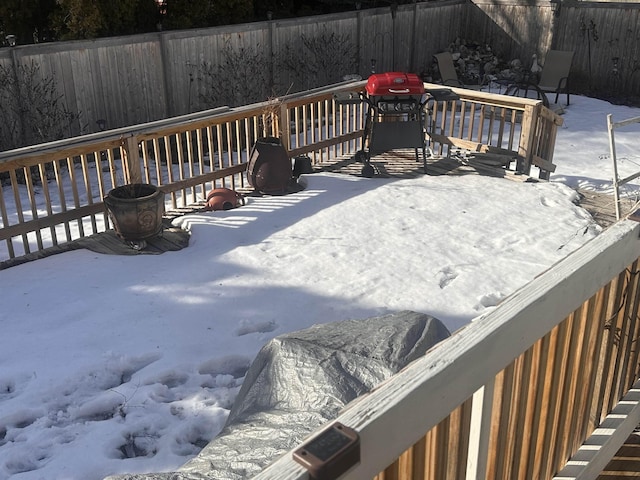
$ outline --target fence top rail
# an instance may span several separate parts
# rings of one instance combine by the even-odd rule
[[[361,441],[361,462],[351,470],[348,478],[372,478],[394,461],[407,448],[421,438],[452,411],[532,345],[550,331],[566,317],[628,266],[640,257],[640,224],[628,219],[616,224],[511,295],[493,311],[456,332],[417,360],[366,395],[351,403],[335,420],[358,431]],[[289,480],[306,478],[306,471],[292,459],[293,449],[255,477],[254,480],[280,479]]]

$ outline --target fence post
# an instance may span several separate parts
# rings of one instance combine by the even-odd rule
[[[12,71],[13,71],[16,89],[16,96],[15,100],[19,111],[24,111],[23,105],[24,101],[21,85],[21,81],[19,69],[20,65],[17,56],[17,51],[15,48],[11,48]],[[20,140],[17,145],[13,145],[12,148],[16,148],[21,146],[30,144],[32,139],[27,137],[26,129],[22,115],[15,115],[15,110],[10,113],[19,127]]]
[[[170,62],[166,59],[171,55],[169,55],[164,32],[159,32],[158,37],[160,52],[160,58],[161,64],[160,68],[162,73],[164,109],[168,117],[172,117],[178,115],[177,110],[172,92],[173,91],[169,88],[170,82],[170,76],[168,70]]]
[[[417,1],[415,1],[413,5],[413,16],[411,26],[411,40],[409,50],[409,61],[406,71],[413,71],[416,69],[415,62],[416,39],[417,21]]]
[[[268,24],[268,54],[271,61],[269,72],[269,85],[270,87],[274,85],[276,80],[275,74],[276,64],[277,60],[274,54],[275,48],[274,50],[275,34],[274,36],[275,28],[275,22],[269,19]],[[280,76],[278,76],[278,80],[280,80]]]

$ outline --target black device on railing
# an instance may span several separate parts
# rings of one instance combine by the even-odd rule
[[[310,477],[315,480],[333,480],[360,462],[360,442],[358,432],[336,421],[329,427],[294,451],[293,456],[294,460],[304,466],[309,472]]]

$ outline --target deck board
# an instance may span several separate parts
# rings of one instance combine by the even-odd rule
[[[495,158],[490,156],[481,156],[477,153],[475,157],[469,157],[463,160],[452,157],[437,156],[432,158],[427,158],[427,175],[479,175],[490,176],[518,181],[535,181],[531,177],[520,175],[513,171],[495,165]],[[376,176],[384,178],[411,178],[424,175],[424,167],[421,151],[416,159],[415,151],[411,149],[396,150],[371,157],[370,161],[376,172]],[[329,162],[317,164],[317,168],[324,171],[360,176],[363,164],[357,161],[350,155],[345,155]]]

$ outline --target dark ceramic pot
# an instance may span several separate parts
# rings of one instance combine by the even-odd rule
[[[279,139],[271,137],[266,137],[256,141],[250,153],[247,171],[247,178],[249,185],[259,192],[269,194],[284,194],[288,192],[288,188],[292,179],[292,165],[286,150]]]
[[[310,174],[314,172],[311,158],[307,156],[299,156],[294,158],[293,173],[293,177],[298,177],[303,174]]]

